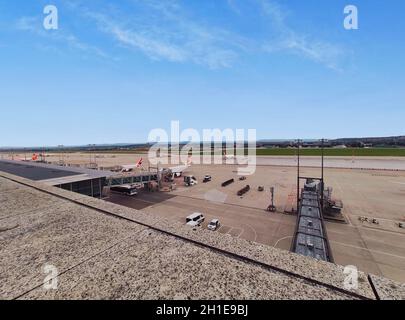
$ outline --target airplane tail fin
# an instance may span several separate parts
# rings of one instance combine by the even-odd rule
[[[143,158],[139,158],[141,159],[137,162],[136,167],[139,168],[141,167],[143,162]]]

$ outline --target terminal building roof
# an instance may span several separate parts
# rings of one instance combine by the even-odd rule
[[[114,174],[109,171],[94,170],[80,167],[67,167],[37,162],[14,161],[8,160],[0,160],[0,171],[15,175],[24,178],[36,181],[40,181],[49,185],[58,185],[91,179],[94,179],[112,176]]]

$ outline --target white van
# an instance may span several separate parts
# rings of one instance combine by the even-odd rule
[[[193,213],[193,214],[187,217],[186,220],[186,225],[193,227],[199,226],[205,219],[204,215],[201,213]]]

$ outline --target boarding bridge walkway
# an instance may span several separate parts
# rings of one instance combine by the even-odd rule
[[[331,262],[333,262],[333,258],[330,247],[324,223],[322,210],[320,202],[320,196],[318,191],[308,191],[304,189],[301,194],[301,198],[299,206],[296,230],[293,241],[291,251],[320,260]]]
[[[158,181],[158,174],[155,172],[144,172],[140,173],[124,174],[119,174],[111,176],[106,179],[106,186],[110,187],[123,185],[130,184],[135,184],[137,183],[146,184],[153,181]]]

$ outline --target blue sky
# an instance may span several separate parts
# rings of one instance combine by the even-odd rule
[[[145,142],[152,128],[169,128],[171,120],[179,120],[181,128],[257,129],[258,139],[377,136],[405,134],[405,2],[401,0],[326,1],[322,0],[191,0],[51,1],[0,0],[0,107],[1,113],[0,146],[71,145],[97,143]],[[349,4],[357,5],[359,12],[359,31],[343,29],[343,8]],[[48,3],[58,7],[59,30],[43,29],[43,9]]]

